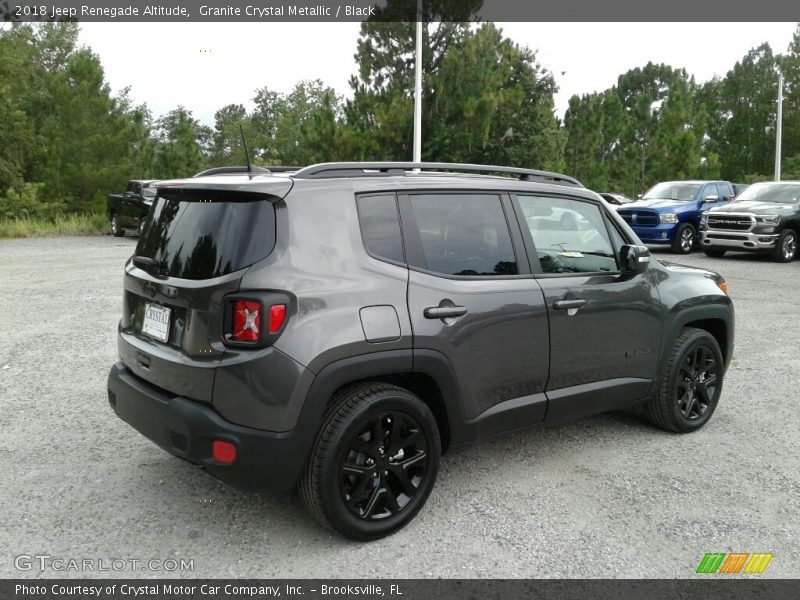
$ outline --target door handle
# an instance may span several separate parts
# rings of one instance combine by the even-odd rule
[[[426,319],[442,319],[446,318],[459,317],[468,313],[467,308],[463,306],[439,306],[435,307],[428,307],[424,309],[423,314]]]
[[[576,311],[587,303],[585,299],[571,299],[569,300],[558,300],[553,303],[553,308],[559,310],[572,310]],[[574,312],[569,313],[574,315]]]

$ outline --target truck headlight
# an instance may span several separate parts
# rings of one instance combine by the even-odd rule
[[[771,225],[778,225],[780,220],[780,215],[756,215],[756,222],[760,224]]]
[[[677,223],[678,219],[677,214],[673,213],[662,213],[659,217],[661,223]]]

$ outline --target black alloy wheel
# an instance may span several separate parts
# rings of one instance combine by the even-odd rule
[[[395,532],[410,522],[424,505],[435,483],[441,451],[441,444],[437,422],[429,406],[409,390],[381,382],[366,382],[343,388],[332,398],[316,439],[308,464],[299,484],[300,495],[307,509],[319,522],[349,538],[362,541],[378,539]]]
[[[719,366],[711,349],[705,345],[697,345],[686,357],[682,362],[679,368],[679,375],[674,389],[677,403],[682,415],[688,422],[701,418],[709,408],[715,396],[718,377]]]
[[[364,520],[379,520],[400,513],[416,495],[427,476],[428,460],[428,446],[419,424],[411,415],[395,410],[390,410],[371,417],[356,430],[357,432],[346,446],[340,465],[340,491],[345,504],[354,515]]]
[[[723,356],[718,343],[714,336],[706,330],[688,327],[682,330],[675,341],[656,394],[645,403],[645,411],[648,418],[657,427],[673,432],[686,433],[698,430],[708,422],[717,407],[722,388],[725,368]]]

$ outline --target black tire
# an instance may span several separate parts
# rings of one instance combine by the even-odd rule
[[[437,425],[431,410],[417,396],[405,389],[382,383],[366,383],[347,387],[336,394],[325,416],[299,487],[300,495],[307,509],[319,522],[349,538],[361,541],[374,540],[391,534],[411,521],[424,504],[433,488],[438,470],[441,446]]]
[[[703,250],[706,255],[710,257],[719,258],[723,258],[727,250],[713,247],[704,247]]]
[[[114,237],[124,237],[124,228],[120,225],[119,220],[116,214],[111,215],[111,232]]]
[[[688,223],[684,223],[679,226],[674,239],[671,245],[671,249],[673,253],[682,254],[688,254],[692,251],[697,239],[696,233],[694,227]]]
[[[772,259],[777,262],[784,263],[790,262],[794,258],[797,253],[798,243],[798,237],[796,232],[790,229],[784,229],[779,236],[772,254]]]
[[[687,433],[698,430],[708,422],[716,407],[722,390],[724,371],[723,357],[716,339],[707,331],[694,328],[684,328],[675,341],[669,361],[662,377],[660,385],[655,397],[649,399],[645,406],[645,412],[651,423],[664,430],[680,433]]]

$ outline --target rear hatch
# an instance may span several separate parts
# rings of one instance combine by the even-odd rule
[[[138,376],[176,395],[211,403],[215,371],[226,350],[222,340],[224,296],[238,290],[242,278],[248,267],[268,256],[275,245],[276,233],[274,202],[278,196],[228,188],[204,189],[178,187],[160,188],[147,223],[133,255],[125,266],[123,312],[119,330],[119,352],[122,362]],[[283,182],[278,191],[283,197],[291,184]]]

